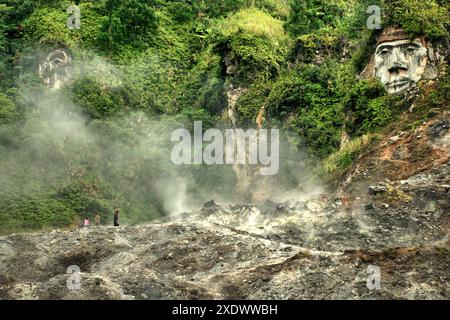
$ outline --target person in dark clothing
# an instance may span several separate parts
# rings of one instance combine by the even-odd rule
[[[120,209],[119,208],[115,208],[117,209],[114,209],[114,226],[119,226],[119,222],[118,224],[119,218],[119,213]]]

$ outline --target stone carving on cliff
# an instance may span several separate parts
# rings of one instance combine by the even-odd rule
[[[389,94],[395,94],[402,93],[415,86],[421,80],[431,80],[437,78],[437,67],[439,63],[443,58],[431,44],[423,37],[411,38],[407,36],[401,28],[386,27],[377,38],[376,48],[369,64],[363,72],[361,77],[366,78],[374,77],[380,80]]]
[[[71,62],[72,60],[70,54],[64,50],[59,49],[53,51],[46,56],[39,64],[39,75],[45,85],[46,85],[50,88],[58,89],[69,82],[71,78]]]

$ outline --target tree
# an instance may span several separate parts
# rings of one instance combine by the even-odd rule
[[[286,23],[285,28],[288,32],[295,36],[310,33],[327,25],[334,25],[342,13],[342,10],[340,6],[332,1],[326,0],[293,0],[291,4],[291,15]]]
[[[103,25],[104,34],[102,38],[107,39],[108,45],[108,49],[111,50],[114,42],[120,43],[125,40],[129,41],[130,40],[134,41],[139,40],[143,36],[156,30],[158,25],[158,20],[153,7],[155,3],[154,0],[106,0],[105,4],[105,8],[108,12],[108,16]]]

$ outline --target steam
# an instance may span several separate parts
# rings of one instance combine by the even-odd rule
[[[249,166],[240,167],[246,174],[245,190],[240,189],[242,175],[236,174],[234,166],[181,165],[172,164],[170,155],[173,144],[170,140],[173,131],[180,128],[193,126],[184,119],[149,116],[141,111],[134,111],[106,120],[92,120],[87,118],[81,107],[74,104],[67,89],[55,90],[37,86],[30,88],[29,84],[24,84],[20,91],[26,110],[23,125],[14,132],[16,136],[11,146],[0,154],[0,175],[2,186],[0,196],[21,196],[33,193],[47,194],[68,186],[80,179],[90,179],[111,187],[111,193],[102,197],[109,201],[107,205],[117,205],[123,208],[124,216],[129,218],[129,222],[140,222],[167,215],[176,215],[197,208],[210,199],[219,203],[260,202],[270,199],[280,201],[289,197],[297,199],[305,196],[304,185],[308,185],[307,190],[319,191],[318,185],[312,183],[305,156],[285,137],[281,137],[281,158],[280,171],[276,176],[266,177],[256,174],[258,168]],[[78,60],[71,77],[75,79],[86,74],[92,75],[108,86],[120,86],[124,76],[122,70],[95,56],[85,60]],[[94,189],[86,191],[95,196],[100,196],[101,190]]]

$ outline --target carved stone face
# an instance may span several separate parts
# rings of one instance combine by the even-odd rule
[[[388,93],[393,94],[403,92],[412,86],[420,80],[425,70],[427,63],[427,49],[422,43],[420,39],[412,40],[405,39],[401,40],[387,41],[379,44],[376,49],[374,62],[375,66],[375,75],[384,85]]]
[[[62,85],[66,84],[70,81],[71,75],[70,65],[71,63],[71,58],[68,53],[63,50],[55,50],[48,55],[39,65],[39,75],[45,84],[51,88],[59,89]]]

